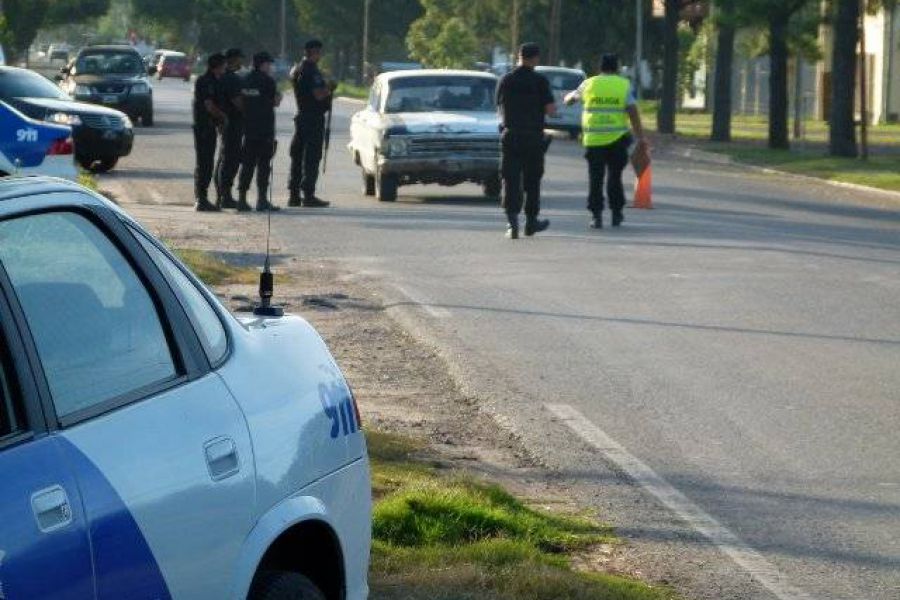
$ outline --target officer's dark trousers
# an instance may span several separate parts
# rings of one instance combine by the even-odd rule
[[[515,132],[506,130],[501,137],[502,158],[501,163],[501,174],[504,186],[504,192],[502,205],[506,212],[510,224],[516,224],[523,205],[523,191],[524,193],[524,212],[528,220],[536,219],[540,211],[540,186],[544,171],[544,158],[545,152],[543,132]]]
[[[248,191],[256,171],[257,188],[259,192],[259,201],[265,201],[268,188],[271,167],[270,163],[274,152],[274,141],[271,137],[263,138],[250,138],[244,137],[242,149],[242,161],[240,169],[238,188],[242,192]]]
[[[243,127],[241,121],[230,121],[223,131],[221,138],[221,148],[216,162],[215,173],[216,190],[220,197],[226,192],[230,192],[242,161],[242,145]]]
[[[314,195],[319,173],[319,167],[322,156],[324,137],[324,115],[305,115],[301,114],[295,117],[295,130],[290,149],[291,163],[290,178],[288,186],[292,196],[297,196],[302,191],[303,195],[309,197]]]
[[[213,173],[217,136],[216,128],[210,127],[202,127],[194,126],[194,137],[196,161],[196,165],[194,174],[195,196],[197,200],[206,200]]]
[[[631,142],[631,137],[626,135],[615,143],[607,146],[588,147],[585,156],[589,166],[589,183],[588,210],[597,215],[603,211],[604,205],[604,180],[606,183],[606,191],[611,211],[616,212],[621,212],[625,204],[625,197],[622,179],[623,172],[628,163],[628,148]]]

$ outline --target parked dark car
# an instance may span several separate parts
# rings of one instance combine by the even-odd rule
[[[60,84],[63,90],[76,100],[100,104],[123,111],[133,119],[139,119],[143,126],[153,126],[153,106],[152,87],[142,57],[134,48],[124,45],[110,45],[108,46],[90,46],[82,49],[71,63],[60,71]]]
[[[128,155],[131,151],[134,137],[132,124],[127,115],[117,110],[73,100],[46,78],[30,70],[12,67],[0,67],[0,98],[33,119],[71,125],[75,144],[75,157],[79,164],[86,169],[96,172],[104,172],[113,168],[120,157]]]

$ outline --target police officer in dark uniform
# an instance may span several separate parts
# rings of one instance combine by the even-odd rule
[[[218,53],[210,56],[207,62],[207,71],[196,80],[193,101],[193,125],[196,159],[196,166],[194,174],[196,211],[218,211],[219,207],[209,202],[207,195],[213,172],[217,135],[217,128],[221,128],[226,120],[226,116],[217,102],[219,95],[219,83],[225,71],[225,57]]]
[[[519,65],[499,81],[496,98],[502,121],[501,147],[502,151],[501,170],[504,186],[503,204],[508,220],[506,236],[510,239],[517,239],[519,234],[519,216],[523,203],[523,189],[525,197],[524,206],[526,218],[524,235],[529,236],[549,228],[549,221],[538,218],[540,210],[540,187],[544,169],[544,158],[547,147],[544,134],[545,116],[556,114],[556,108],[548,80],[533,69],[540,63],[540,47],[533,43],[526,43],[519,48]]]
[[[290,147],[291,163],[289,186],[289,206],[320,207],[328,206],[329,202],[316,198],[315,193],[324,141],[325,115],[331,108],[334,85],[326,82],[318,67],[318,63],[321,58],[323,45],[320,40],[310,40],[305,45],[305,59],[291,70],[291,77],[298,111],[295,117],[295,133]]]
[[[227,116],[227,121],[222,131],[221,146],[216,164],[215,177],[218,205],[222,208],[236,208],[237,205],[232,195],[232,189],[241,161],[241,151],[243,131],[243,122],[241,108],[241,77],[238,73],[242,67],[243,53],[238,47],[226,50],[225,56],[227,63],[225,73],[220,81],[220,95],[219,104]]]
[[[271,74],[274,59],[268,52],[262,51],[253,56],[253,71],[244,77],[241,91],[244,122],[244,133],[242,149],[242,160],[239,177],[239,189],[238,210],[243,211],[251,210],[246,198],[255,170],[258,194],[256,206],[257,211],[278,210],[276,206],[270,205],[267,195],[271,170],[271,162],[275,149],[275,108],[280,104],[282,97]]]

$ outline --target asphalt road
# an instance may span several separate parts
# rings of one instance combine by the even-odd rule
[[[320,192],[334,204],[326,210],[293,209],[276,215],[272,225],[283,250],[305,259],[335,262],[381,289],[398,316],[446,355],[465,389],[522,438],[536,456],[560,473],[560,482],[598,506],[637,544],[658,544],[650,560],[667,564],[666,572],[686,571],[674,583],[697,597],[739,598],[898,599],[900,590],[900,200],[663,155],[655,161],[655,211],[628,210],[622,230],[590,231],[584,204],[586,172],[576,144],[558,139],[550,153],[543,214],[552,220],[551,230],[533,239],[504,240],[502,213],[473,186],[402,188],[399,202],[384,205],[360,195],[360,177],[345,149],[351,104],[339,103],[327,176]],[[168,81],[156,86],[158,127],[138,130],[135,151],[100,185],[140,203],[190,204],[193,162],[188,84]],[[276,203],[285,204],[291,100],[279,112],[280,151],[275,170]],[[630,475],[651,493],[616,491],[622,473]],[[707,556],[702,565],[690,558],[696,551]]]

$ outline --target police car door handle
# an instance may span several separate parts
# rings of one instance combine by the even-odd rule
[[[220,481],[228,478],[236,474],[240,471],[240,463],[235,441],[228,437],[218,437],[208,441],[204,445],[205,454],[210,476],[213,481]]]
[[[67,494],[61,486],[55,485],[34,493],[30,499],[39,530],[46,533],[65,527],[71,523],[73,518],[71,508]]]

